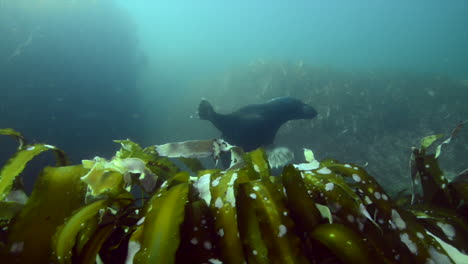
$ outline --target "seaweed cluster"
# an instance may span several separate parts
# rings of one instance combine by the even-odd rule
[[[99,157],[69,166],[65,153],[56,147],[45,144],[27,144],[21,134],[11,129],[1,129],[0,134],[13,136],[19,143],[18,150],[3,167],[0,174],[0,261],[4,263],[245,263],[466,263],[468,248],[467,204],[468,192],[467,171],[450,182],[445,178],[437,163],[440,147],[434,155],[428,150],[440,136],[431,136],[423,139],[420,147],[413,148],[412,167],[412,179],[415,186],[412,199],[404,197],[392,197],[360,166],[329,159],[318,161],[311,150],[304,150],[305,163],[287,165],[280,176],[272,177],[265,152],[261,149],[247,153],[221,140],[187,141],[143,148],[129,140],[115,141],[122,146],[110,161]],[[53,151],[57,157],[57,166],[43,168],[29,198],[22,192],[20,174],[30,160],[44,151]],[[199,158],[212,156],[216,161],[222,152],[231,152],[231,167],[226,170],[204,168]],[[438,146],[450,141],[451,137]]]

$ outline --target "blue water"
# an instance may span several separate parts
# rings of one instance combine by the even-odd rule
[[[212,97],[216,94],[219,101],[227,102],[223,110],[260,100],[255,91],[235,90],[224,93],[220,85],[207,89],[202,83],[223,80],[228,72],[244,68],[252,62],[265,61],[306,64],[356,74],[366,74],[385,71],[423,74],[429,76],[443,76],[458,82],[468,79],[468,3],[463,0],[439,1],[433,0],[393,1],[374,0],[370,1],[256,0],[219,1],[209,0],[196,1],[186,0],[147,1],[139,0],[99,1],[29,0],[0,0],[0,127],[11,127],[20,131],[32,142],[44,142],[59,146],[67,152],[74,163],[98,155],[110,158],[119,147],[111,140],[130,138],[144,145],[157,144],[173,141],[219,137],[219,132],[194,118],[199,97]],[[2,163],[15,150],[9,138],[2,137],[0,153]],[[466,117],[466,111],[444,110],[448,103],[444,101],[433,108],[448,111],[454,119]],[[328,98],[331,107],[339,109],[333,99]],[[451,129],[444,126],[431,128],[437,131]],[[434,91],[428,88],[427,92],[433,97]],[[47,157],[37,162],[48,163]],[[455,101],[464,99],[451,95]],[[404,115],[405,111],[392,111]],[[348,129],[340,127],[338,133]],[[350,109],[341,109],[344,114]]]
[[[366,69],[393,68],[409,70],[436,72],[465,77],[468,73],[468,50],[464,47],[468,46],[468,3],[464,1],[438,1],[434,0],[400,1],[319,1],[315,0],[289,1],[274,0],[270,1],[181,1],[128,1],[122,0],[121,3],[130,11],[138,26],[141,43],[148,55],[153,56],[158,65],[164,65],[168,70],[175,71],[185,70],[191,72],[200,67],[208,69],[229,67],[256,58],[288,60],[298,60],[345,69]]]

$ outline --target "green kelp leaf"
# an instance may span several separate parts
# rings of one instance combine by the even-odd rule
[[[24,191],[22,190],[12,190],[5,199],[4,201],[0,201],[0,221],[5,220],[3,221],[8,221],[18,214],[24,206],[28,199],[28,198]]]
[[[425,154],[424,151],[420,151],[417,149],[413,149],[414,161],[413,165],[416,172],[416,176],[419,176],[423,192],[423,201],[428,204],[443,207],[456,208],[457,205],[453,203],[452,197],[450,195],[447,189],[448,184],[448,180],[444,177],[443,173],[439,167],[437,159],[434,154]]]
[[[53,240],[53,249],[56,257],[55,261],[59,263],[71,263],[72,259],[72,250],[77,240],[77,236],[80,230],[88,228],[94,229],[98,226],[86,226],[87,222],[93,218],[99,217],[99,210],[104,209],[107,205],[107,200],[100,200],[86,206],[82,207],[78,210],[61,226],[57,230]]]
[[[256,174],[257,172],[258,174],[260,179],[267,180],[269,179],[270,175],[270,168],[268,160],[268,158],[265,151],[261,148],[260,148],[245,154],[245,157],[246,163],[251,164]]]
[[[185,219],[181,231],[181,244],[177,252],[176,263],[210,263],[210,260],[219,260],[218,235],[223,236],[224,234],[222,229],[217,232],[214,227],[214,217],[208,206],[204,200],[198,200],[193,202],[189,202],[186,207],[186,212]],[[191,188],[190,192],[194,192],[194,188]]]
[[[447,139],[437,146],[435,156],[435,158],[438,158],[441,153],[442,146],[450,143],[453,137],[455,137],[464,125],[464,124],[468,122],[468,120],[466,120],[458,123],[457,125],[452,131],[450,135]]]
[[[72,262],[75,262],[78,258],[82,259],[91,257],[87,254],[94,254],[95,249],[89,248],[88,244],[92,244],[100,246],[101,244],[95,244],[94,240],[96,235],[101,235],[99,230],[104,227],[110,224],[113,228],[113,232],[118,233],[124,231],[126,234],[125,228],[132,229],[125,225],[132,225],[136,223],[138,219],[136,215],[137,210],[132,206],[134,199],[132,194],[127,192],[122,192],[117,197],[110,199],[97,201],[79,209],[74,214],[63,226],[58,229],[53,241],[56,248],[64,247],[58,239],[58,232],[61,235],[76,237],[73,248],[73,257]],[[117,242],[107,246],[107,249],[111,250],[111,248],[117,247],[121,243]],[[77,225],[77,221],[81,221],[80,226]],[[125,240],[125,237],[118,239]],[[103,203],[100,207],[98,203]],[[108,254],[107,250],[104,254]],[[66,253],[66,250],[61,250]]]
[[[241,241],[239,235],[238,222],[236,206],[236,190],[239,184],[248,181],[249,177],[246,170],[229,170],[225,172],[211,173],[204,172],[197,182],[196,186],[201,198],[205,199],[210,206],[215,218],[215,230],[223,234],[219,239],[221,258],[225,263],[243,263],[245,260]]]
[[[362,168],[357,165],[353,164],[340,164],[336,163],[328,167],[328,168],[339,175],[351,178],[354,182],[353,186],[356,192],[362,199],[363,205],[362,203],[361,209],[365,208],[364,205],[368,207],[374,205],[378,207],[380,211],[384,210],[390,213],[390,208],[395,207],[389,196],[376,180],[371,176]],[[375,212],[370,211],[374,216],[372,218],[365,213],[366,217],[376,225],[380,230],[380,226],[375,221],[375,217],[378,212],[374,211]],[[347,184],[344,182],[340,182],[337,184]]]
[[[311,232],[315,226],[319,224],[322,220],[320,211],[318,210],[314,201],[310,197],[307,192],[307,190],[301,177],[301,172],[295,169],[293,165],[289,165],[284,168],[282,175],[282,180],[287,196],[288,207],[291,211],[291,215],[300,230],[304,232]]]
[[[468,252],[468,223],[462,218],[457,215],[456,211],[446,208],[439,208],[431,206],[422,205],[414,206],[412,211],[418,218],[418,220],[424,224],[425,229],[459,250]]]
[[[254,206],[249,206],[250,200],[251,198],[245,194],[241,194],[241,190],[236,201],[241,205],[246,205],[244,206],[238,206],[237,213],[238,216],[237,219],[240,237],[242,237],[242,241],[246,259],[247,263],[253,263],[266,264],[271,263],[268,253],[268,249],[262,234],[258,219],[257,218]],[[244,262],[231,262],[234,263],[246,263]]]
[[[106,170],[105,166],[101,163],[97,163],[91,164],[87,160],[83,160],[83,167],[90,168],[89,172],[81,178],[85,183],[87,183],[92,195],[94,196],[98,196],[105,193],[111,197],[116,195],[124,190],[125,184],[123,176],[120,172]]]
[[[327,167],[335,173],[353,179],[354,183],[352,185],[356,194],[358,194],[362,200],[357,208],[342,199],[336,199],[342,196],[329,196],[329,198],[344,207],[334,214],[340,217],[340,223],[345,225],[366,239],[366,243],[370,249],[373,258],[379,259],[394,259],[397,257],[399,261],[406,262],[411,260],[412,255],[408,248],[402,243],[401,234],[413,241],[416,236],[416,232],[421,232],[421,226],[416,224],[414,218],[410,218],[403,210],[399,210],[380,185],[362,168],[353,164],[340,164],[335,162]],[[404,233],[409,225],[413,226],[408,230],[419,230]],[[398,255],[390,249],[397,249]],[[360,213],[356,214],[357,209]],[[372,226],[367,223],[372,223]],[[418,238],[418,241],[422,239]]]
[[[4,220],[8,220],[7,221],[11,219],[19,213],[24,206],[24,204],[14,201],[0,201],[0,221]]]
[[[369,263],[377,263],[376,259],[371,259],[369,251],[365,243],[363,242],[361,237],[353,231],[345,226],[340,224],[321,224],[312,233],[312,237],[320,242],[328,248],[345,263],[354,263],[358,264]]]
[[[148,203],[145,213],[144,223],[134,232],[129,242],[129,251],[135,254],[133,258],[127,258],[128,263],[175,263],[176,250],[179,246],[180,240],[180,225],[184,220],[185,206],[188,201],[188,193],[189,185],[186,183],[182,183],[167,190],[163,190],[155,194]]]
[[[456,210],[458,211],[458,215],[463,218],[467,223],[468,221],[468,181],[454,181],[449,183],[449,189],[453,198],[454,202],[457,206]]]
[[[285,198],[277,189],[275,185],[268,181],[250,181],[239,185],[238,192],[239,203],[237,206],[239,210],[245,210],[247,211],[252,210],[244,207],[253,207],[255,212],[255,219],[249,219],[249,221],[257,221],[260,233],[263,240],[268,251],[268,258],[271,263],[308,263],[301,249],[300,243],[300,239],[296,236],[294,223],[288,215],[288,211],[284,202]],[[256,254],[252,250],[264,250],[253,243],[246,244],[252,251],[246,250],[249,258],[254,258]],[[259,238],[254,238],[249,242],[258,242]],[[251,213],[249,215],[253,217]]]
[[[332,213],[334,222],[345,225],[366,239],[366,243],[372,250],[372,254],[377,259],[391,259],[394,257],[391,251],[387,249],[393,244],[400,245],[400,238],[387,242],[381,238],[386,231],[377,222],[377,218],[372,215],[376,213],[373,208],[373,204],[366,206],[369,203],[355,194],[350,196],[350,190],[346,191],[341,186],[348,186],[344,188],[349,188],[351,187],[342,183],[338,184],[328,180],[341,176],[335,174],[330,168],[338,163],[329,163],[328,171],[321,168],[322,174],[315,171],[302,171],[303,178],[308,194],[315,202],[326,206]],[[389,218],[383,218],[387,224]],[[376,211],[380,212],[380,209]],[[329,174],[324,174],[326,172]]]
[[[122,160],[132,159],[136,159],[140,160],[144,162],[151,173],[146,173],[144,178],[140,177],[139,179],[134,182],[141,186],[148,194],[154,191],[154,185],[157,181],[156,180],[165,180],[169,179],[181,170],[174,163],[167,158],[160,156],[156,150],[158,146],[153,146],[147,147],[143,149],[136,143],[132,141],[127,139],[128,140],[114,140],[114,142],[120,143],[122,147],[116,154],[116,158],[120,158]],[[156,178],[152,177],[151,174],[159,176]]]
[[[430,147],[434,142],[444,136],[443,134],[436,134],[438,135],[433,135],[427,136],[422,139],[421,140],[421,149],[425,150],[426,149]]]
[[[8,257],[9,263],[49,263],[52,256],[52,247],[51,238],[54,234],[58,226],[62,225],[66,220],[77,209],[83,206],[86,190],[86,186],[79,178],[88,171],[80,166],[56,167],[46,167],[40,175],[35,185],[31,195],[24,208],[18,216],[12,223],[7,248],[15,248]]]
[[[88,184],[92,196],[97,196],[104,193],[117,194],[123,190],[122,187],[129,187],[134,183],[139,184],[145,192],[152,192],[155,188],[158,177],[147,167],[145,162],[138,158],[128,158],[122,159],[115,157],[110,161],[108,161],[102,158],[96,157],[93,161],[89,160],[83,160],[83,167],[91,169],[86,175],[82,177],[82,180]],[[137,179],[134,175],[138,175]]]
[[[5,128],[7,129],[0,129],[0,135],[6,135],[14,137],[18,142],[19,144],[18,149],[22,149],[22,148],[25,143],[25,139],[22,135],[22,134],[13,129],[9,128]]]
[[[112,233],[115,229],[115,225],[110,224],[98,229],[95,233],[94,233],[92,237],[82,250],[81,254],[78,257],[79,259],[77,263],[86,264],[93,264],[97,263],[96,258],[97,255],[101,249],[104,243]]]
[[[35,157],[41,153],[48,150],[54,150],[58,156],[62,156],[63,152],[55,147],[50,145],[43,144],[25,145],[24,149],[17,151],[13,157],[9,159],[0,172],[0,200],[4,200],[7,196],[10,191],[12,186],[15,179],[24,169],[27,163]],[[58,161],[60,162],[60,158]]]
[[[153,154],[148,153],[138,144],[128,139],[126,140],[114,140],[114,142],[121,144],[121,148],[120,150],[116,152],[116,157],[121,159],[132,158],[138,158],[146,162],[153,160],[155,158]]]
[[[152,172],[163,180],[167,180],[180,171],[178,167],[166,157],[160,157],[156,150],[156,146],[151,146],[143,149],[136,143],[132,141],[127,139],[128,140],[113,140],[117,143],[120,143],[122,147],[116,154],[116,158],[122,159],[135,158],[143,161],[146,165]],[[140,183],[143,185],[148,185],[148,182],[152,182],[152,178],[148,178],[145,183]]]
[[[433,261],[430,263],[436,263],[437,260],[440,263],[450,263],[461,264],[468,263],[468,256],[466,252],[462,252],[458,249],[452,246],[431,233],[427,232],[430,235],[434,238],[439,245],[443,248],[444,252],[442,253],[441,253],[436,250],[432,249],[432,253],[430,261]],[[430,262],[428,260],[426,263]]]
[[[351,165],[342,165],[334,161],[326,161],[327,165],[310,171],[304,171],[303,173],[306,186],[313,192],[319,189],[319,193],[324,197],[327,197],[327,202],[329,206],[331,205],[335,206],[336,204],[345,208],[341,210],[340,215],[345,216],[344,213],[348,212],[357,217],[363,216],[380,230],[380,227],[370,215],[365,205],[371,202],[367,199],[362,200],[346,182],[337,169],[337,167],[347,169]]]

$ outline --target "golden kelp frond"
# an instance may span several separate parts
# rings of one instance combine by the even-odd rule
[[[399,206],[378,182],[359,165],[329,160],[317,161],[311,150],[304,150],[305,163],[287,165],[279,176],[272,177],[265,150],[260,149],[247,153],[220,140],[178,142],[144,148],[129,140],[120,140],[121,148],[111,160],[98,157],[75,166],[46,167],[39,177],[30,198],[25,205],[7,210],[0,209],[0,229],[0,262],[109,263],[121,262],[132,263],[369,263],[467,263],[468,218],[466,214],[467,182],[462,172],[455,182],[444,179],[435,154],[427,154],[427,150],[440,136],[423,139],[421,148],[413,148],[413,180],[420,176],[423,193],[411,205]],[[1,190],[5,197],[9,195],[12,182],[34,156],[50,148],[41,143],[22,147],[2,169]],[[197,158],[210,156],[216,160],[223,151],[231,152],[231,165],[228,170],[206,169]],[[140,197],[129,190],[133,186],[139,186],[143,191]],[[183,162],[188,171],[178,167],[173,159]]]
[[[4,263],[19,261],[22,263],[41,263],[48,262],[51,258],[53,254],[52,247],[52,239],[58,227],[66,222],[73,212],[83,206],[86,190],[86,184],[79,179],[87,172],[79,165],[75,166],[57,167],[47,167],[43,170],[36,183],[33,191],[28,201],[19,214],[8,224],[8,240],[2,254],[6,254],[6,259],[11,260]]]
[[[4,200],[7,196],[12,187],[13,183],[15,179],[24,169],[28,162],[38,155],[45,151],[52,150],[56,153],[58,166],[64,166],[67,164],[67,160],[65,154],[59,149],[54,146],[49,145],[45,144],[34,144],[30,145],[25,145],[23,148],[16,152],[14,156],[7,161],[6,165],[4,165],[0,172],[0,200]]]
[[[9,128],[5,128],[7,129],[0,129],[0,135],[6,135],[14,137],[17,140],[19,144],[18,149],[22,149],[23,145],[25,144],[25,140],[21,133],[18,132],[13,129]]]

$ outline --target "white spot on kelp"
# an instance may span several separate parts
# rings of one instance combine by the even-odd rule
[[[282,237],[286,234],[287,230],[286,226],[281,224],[280,226],[279,224],[279,230],[278,237]]]
[[[141,246],[141,245],[139,242],[130,240],[129,245],[128,243],[128,247],[127,256],[125,262],[127,264],[132,264],[133,262],[134,257],[136,253],[140,250]]]
[[[449,224],[438,222],[437,221],[437,226],[442,230],[449,240],[453,240],[455,237],[455,230],[453,226]]]
[[[223,264],[223,262],[218,259],[212,259],[214,258],[207,260],[212,264]]]
[[[374,195],[375,198],[379,200],[380,198],[381,200],[381,196],[380,192],[375,192]]]
[[[428,251],[431,258],[429,258],[426,262],[426,264],[430,264],[449,263],[453,263],[453,261],[446,255],[440,252],[436,249],[434,247],[430,247]],[[460,262],[456,261],[455,263],[467,263],[465,262]]]
[[[367,196],[366,195],[364,199],[367,205],[368,205],[373,203],[371,199]]]
[[[223,202],[220,197],[218,197],[215,202],[215,207],[219,209],[223,207]]]
[[[356,174],[352,174],[352,177],[355,182],[360,182],[361,180],[360,176]]]
[[[299,170],[304,171],[308,171],[313,170],[319,168],[320,164],[318,161],[315,160],[309,163],[306,163],[294,164],[294,167]]]
[[[206,174],[202,176],[193,184],[193,185],[198,191],[200,198],[205,200],[207,204],[210,204],[211,202],[211,195],[209,187],[211,174]]]
[[[394,209],[392,209],[391,214],[392,220],[396,227],[400,230],[402,230],[406,228],[406,224],[403,220],[398,212]]]
[[[10,249],[10,253],[17,254],[17,253],[21,253],[23,250],[24,245],[24,241],[18,241],[20,242],[15,242],[11,245]]]
[[[324,167],[320,169],[316,172],[318,173],[323,174],[330,174],[331,172],[331,170],[326,167]]]
[[[406,233],[402,233],[404,234],[400,234],[400,238],[401,240],[407,247],[410,251],[411,252],[416,255],[418,254],[418,249],[416,244],[410,239],[408,234]]]
[[[257,164],[253,164],[255,165],[253,166],[255,171],[258,173],[260,172],[260,169],[258,165]]]
[[[216,179],[212,181],[212,186],[215,187],[219,184],[221,177],[220,177],[216,178]]]
[[[212,248],[212,243],[209,241],[205,241],[203,244],[204,248],[207,250],[211,250]]]
[[[228,189],[227,189],[225,201],[231,204],[231,206],[235,207],[236,203],[234,192],[234,190],[233,186],[236,180],[238,175],[237,173],[233,173],[230,180],[228,184]]]

